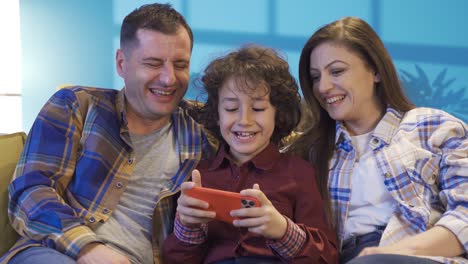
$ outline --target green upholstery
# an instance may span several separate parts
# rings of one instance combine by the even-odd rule
[[[1,236],[0,243],[0,256],[2,255],[16,242],[18,235],[9,223],[7,212],[8,200],[8,185],[14,172],[17,163],[20,157],[26,138],[26,134],[20,131],[19,133],[0,135],[0,232]]]

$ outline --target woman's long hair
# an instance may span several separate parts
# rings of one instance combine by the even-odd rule
[[[303,133],[287,150],[300,155],[315,166],[317,171],[316,177],[323,200],[330,208],[330,198],[328,190],[329,163],[335,149],[335,122],[321,106],[313,94],[313,84],[310,73],[310,63],[312,51],[321,44],[327,42],[340,45],[361,58],[366,65],[380,76],[380,81],[376,89],[377,96],[384,108],[388,106],[400,111],[405,112],[415,107],[404,94],[394,65],[390,56],[383,43],[371,26],[362,19],[354,17],[345,17],[322,27],[309,38],[302,50],[299,65],[299,79],[302,92],[307,105],[312,113],[311,127]],[[326,214],[332,219],[331,209]]]

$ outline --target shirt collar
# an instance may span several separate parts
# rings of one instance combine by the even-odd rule
[[[399,125],[401,121],[402,117],[402,113],[396,110],[391,107],[387,107],[386,112],[375,128],[371,136],[379,139],[387,144],[389,144]],[[342,121],[337,121],[336,126],[335,143],[338,148],[342,148],[347,150],[349,145],[351,145],[351,138]]]
[[[118,114],[119,112],[118,119],[119,117],[119,122],[121,125],[120,133],[128,133],[128,125],[126,116],[125,101],[125,94],[124,89],[126,88],[122,88],[118,93],[116,99],[116,109]]]
[[[241,166],[252,164],[255,168],[263,170],[268,170],[273,168],[273,167],[278,161],[280,157],[280,153],[277,147],[271,142],[269,145],[252,159],[243,164]],[[227,144],[223,144],[220,148],[209,168],[209,170],[213,170],[217,169],[225,162],[233,162],[232,158],[228,154],[229,147]]]
[[[336,123],[335,146],[342,149],[346,151],[351,151],[352,147],[351,140],[351,138],[342,121],[337,121]]]
[[[180,157],[182,162],[186,159],[194,159],[199,160],[202,154],[202,151],[205,144],[206,136],[203,131],[202,126],[195,121],[188,113],[188,109],[181,107],[185,105],[185,101],[183,100],[180,105],[172,114],[172,120],[174,132],[177,138],[177,142],[180,148]]]
[[[380,138],[383,141],[388,144],[390,143],[400,124],[403,115],[404,114],[390,107],[387,107],[386,113],[376,127],[374,131],[373,136]]]

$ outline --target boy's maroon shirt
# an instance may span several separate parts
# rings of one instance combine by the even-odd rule
[[[297,157],[280,153],[275,145],[271,144],[251,160],[238,167],[229,156],[227,147],[221,147],[215,158],[210,161],[201,161],[197,168],[201,172],[202,186],[226,191],[239,192],[244,189],[252,188],[253,184],[258,183],[261,189],[279,212],[295,222],[306,234],[306,240],[299,252],[291,259],[284,259],[289,263],[337,263],[336,235],[327,224],[324,207],[315,179],[315,172],[313,167],[305,161]],[[268,240],[256,234],[248,232],[246,228],[237,228],[230,224],[219,221],[208,222],[206,242],[198,245],[190,244],[180,241],[172,233],[165,242],[165,256],[168,263],[208,263],[243,256],[278,256],[268,245]]]

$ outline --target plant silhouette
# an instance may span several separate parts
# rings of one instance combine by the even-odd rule
[[[461,87],[458,89],[450,87],[456,80],[456,78],[447,79],[447,68],[442,70],[431,83],[427,75],[421,67],[415,64],[416,75],[404,70],[400,70],[402,83],[409,97],[416,106],[439,108],[450,113],[467,122],[468,120],[468,98],[465,97],[466,86]]]

